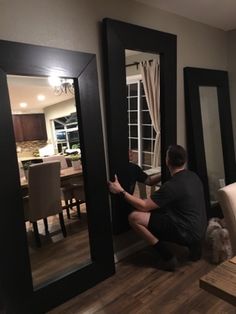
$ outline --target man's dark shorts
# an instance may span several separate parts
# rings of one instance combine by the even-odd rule
[[[187,245],[186,241],[182,235],[181,235],[176,226],[169,216],[163,211],[159,209],[150,212],[150,217],[148,225],[148,230],[155,236],[160,240],[170,242],[176,243],[182,245]]]

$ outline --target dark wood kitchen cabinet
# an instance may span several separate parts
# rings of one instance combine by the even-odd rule
[[[15,137],[16,142],[24,141],[43,140],[47,140],[47,136],[45,118],[44,114],[17,114],[19,115],[14,115],[12,116],[14,129]]]
[[[16,142],[19,142],[24,140],[22,126],[21,122],[20,115],[12,115],[13,124],[15,137]]]

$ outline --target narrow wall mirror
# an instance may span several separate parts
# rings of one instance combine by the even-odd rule
[[[220,130],[220,124],[218,104],[217,93],[217,87],[212,87],[200,86],[199,89],[200,98],[201,116],[203,129],[204,151],[205,149],[206,165],[207,173],[209,189],[209,193],[211,205],[216,204],[217,200],[217,190],[221,187],[225,185],[225,177],[223,156],[221,135]]]
[[[223,71],[194,68],[184,68],[185,90],[186,119],[187,129],[187,135],[189,158],[189,167],[198,173],[202,180],[204,185],[208,218],[222,215],[218,205],[217,194],[217,190],[227,184],[234,182],[236,178],[236,170],[233,140],[232,125],[229,94],[228,83],[228,76],[227,72]]]
[[[43,313],[90,287],[114,273],[113,251],[105,164],[95,55],[90,54],[5,41],[0,41],[0,98],[1,102],[0,129],[0,141],[5,153],[0,155],[1,169],[1,177],[5,179],[1,186],[1,201],[8,206],[3,210],[0,226],[2,236],[0,242],[2,260],[0,276],[1,288],[4,294],[6,313]],[[48,86],[48,78],[59,80],[61,84],[54,84],[53,89]],[[45,216],[41,215],[49,203],[54,212]],[[55,206],[59,207],[55,213]]]
[[[165,153],[168,145],[176,143],[176,36],[174,35],[110,19],[104,19],[103,23],[104,41],[104,56],[106,91],[106,110],[110,175],[112,179],[116,172],[123,187],[129,191],[128,168],[128,150],[132,148],[135,161],[147,171],[157,170],[161,171],[163,183],[167,178],[168,174],[165,164]],[[119,234],[129,229],[127,217],[128,204],[112,196],[112,217],[114,234]],[[156,64],[155,75],[154,94],[159,94],[152,113],[147,104],[147,97],[144,79],[141,75],[141,67],[146,65],[152,67]],[[156,143],[156,151],[160,152],[159,161],[154,160],[157,155],[154,151]],[[158,118],[151,118],[152,114]]]

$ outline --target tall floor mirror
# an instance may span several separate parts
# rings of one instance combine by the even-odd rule
[[[236,180],[236,168],[232,127],[232,122],[230,104],[228,81],[228,73],[224,71],[186,67],[184,70],[185,90],[186,118],[189,159],[189,167],[198,173],[202,180],[204,185],[208,217],[222,216],[218,203],[217,193],[218,189]]]
[[[1,234],[0,245],[2,254],[0,277],[1,289],[6,313],[43,313],[101,281],[114,273],[114,267],[110,215],[100,111],[99,96],[95,55],[78,52],[5,41],[0,41],[0,141],[3,152],[0,157],[2,182],[1,187],[2,212],[0,226]]]
[[[103,19],[103,42],[106,90],[106,110],[110,174],[111,180],[116,173],[124,188],[129,190],[129,161],[139,164],[149,174],[161,172],[163,182],[167,179],[168,173],[165,163],[165,153],[168,145],[176,143],[176,43],[177,39],[175,35],[166,33],[151,29],[110,19]],[[129,229],[127,217],[128,205],[116,196],[112,196],[112,211],[113,233],[119,234]],[[149,88],[149,80],[147,76],[151,77],[152,89]],[[131,160],[128,151],[132,151]]]

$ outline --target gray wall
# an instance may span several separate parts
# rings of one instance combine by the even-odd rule
[[[234,141],[235,155],[236,153],[236,57],[235,59],[236,53],[236,30],[227,33],[227,40],[228,47],[227,45],[228,57],[228,63],[229,81],[230,91],[231,111],[232,118],[234,137]]]
[[[185,126],[184,103],[183,80],[183,67],[190,66],[219,69],[227,69],[226,39],[225,32],[185,18],[156,9],[147,6],[130,0],[68,0],[40,0],[0,0],[0,38],[4,39],[61,48],[83,51],[97,54],[99,69],[101,100],[103,100],[103,83],[101,77],[100,65],[101,55],[101,22],[104,17],[109,17],[140,25],[158,30],[172,33],[178,35],[177,42],[178,53],[177,60],[178,71],[177,88],[178,88],[177,99],[178,132],[177,137],[179,143],[185,145]]]

